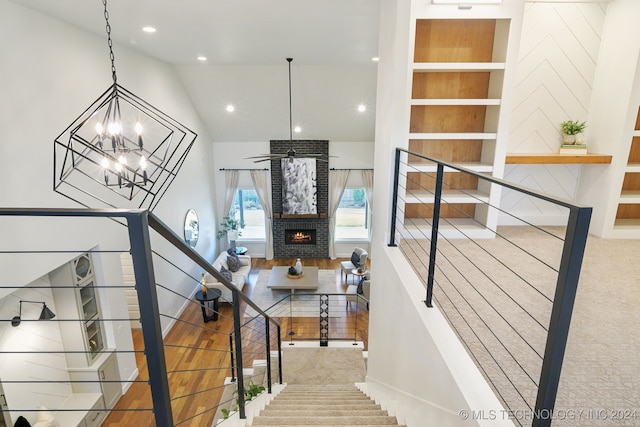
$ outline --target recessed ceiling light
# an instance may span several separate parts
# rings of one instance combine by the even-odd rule
[[[372,61],[377,62],[379,61],[379,57],[372,57]]]
[[[357,109],[359,112],[363,112],[366,111],[366,106],[363,104],[359,104],[357,108]]]
[[[296,126],[294,129],[295,134],[296,133],[300,133],[301,132],[301,128],[300,126]]]
[[[197,59],[198,61],[202,61],[203,62],[207,60],[207,57],[205,56],[201,56],[203,55],[197,57]]]
[[[146,26],[142,28],[143,31],[147,33],[154,33],[156,32],[156,28],[151,26]]]
[[[235,109],[235,107],[231,104],[230,104],[226,106],[226,111],[229,112],[233,112]]]

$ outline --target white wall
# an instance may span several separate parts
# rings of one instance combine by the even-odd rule
[[[525,8],[519,53],[516,81],[514,88],[515,102],[511,117],[508,152],[521,153],[556,153],[562,144],[559,123],[569,119],[589,122],[584,136],[591,152],[610,153],[608,149],[599,149],[594,140],[594,124],[589,111],[604,31],[607,2],[595,3],[562,2],[534,3],[528,2]],[[575,200],[582,169],[581,165],[505,165],[504,179],[544,193],[569,200]],[[546,225],[566,225],[567,211],[551,204],[504,189],[500,204],[502,209],[535,224]],[[509,216],[503,214],[499,221],[504,224],[513,222]],[[596,169],[601,170],[609,166],[597,164]]]
[[[0,105],[0,158],[4,161],[0,172],[0,207],[81,207],[52,190],[53,139],[112,84],[106,37],[94,36],[7,1],[0,0],[0,39],[4,40],[0,57],[0,78],[3,82],[3,101]],[[211,172],[212,149],[209,138],[178,77],[170,66],[132,51],[125,46],[115,45],[114,49],[119,83],[143,99],[193,130],[199,135],[179,174],[154,211],[156,215],[178,234],[182,235],[185,214],[189,208],[195,209],[200,217],[200,237],[196,250],[211,261],[216,250],[215,231],[215,200],[212,196],[214,176]],[[104,250],[129,250],[129,245],[125,227],[108,220],[84,220],[0,217],[0,250],[87,250],[98,245]],[[76,254],[0,255],[1,285],[22,286],[43,276],[76,255]],[[183,295],[189,295],[196,287],[195,281],[156,259],[156,277],[158,282]],[[160,293],[160,311],[170,316],[178,316],[185,300],[165,291]],[[111,285],[122,284],[122,277],[118,259],[106,258],[104,262],[104,281]],[[198,278],[199,270],[189,266],[182,257],[169,253],[166,246],[153,236],[154,247]],[[130,330],[119,326],[109,338],[112,344],[132,348]],[[118,362],[122,379],[129,378],[136,369],[134,355],[122,358]],[[126,318],[126,304],[124,313],[108,295],[112,315]],[[0,297],[5,296],[14,290],[1,287]],[[12,308],[13,296],[0,301]],[[170,322],[163,318],[162,325],[167,330]]]

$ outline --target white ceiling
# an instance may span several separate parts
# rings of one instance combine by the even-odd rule
[[[293,139],[326,139],[334,141],[374,141],[377,63],[371,59],[378,55],[378,25],[380,0],[107,0],[113,41],[173,65],[213,141],[239,142],[289,138],[289,119],[286,57],[292,57],[293,125],[301,125],[304,130]],[[9,0],[99,36],[106,38],[104,7],[101,0]],[[141,30],[145,26],[154,26],[158,32],[149,35]],[[230,102],[238,109],[231,115],[224,109]],[[357,113],[357,107],[361,102],[367,106],[366,113]],[[196,60],[200,54],[208,57],[205,63]],[[114,48],[117,66],[117,44]]]
[[[205,55],[209,64],[234,64],[269,65],[280,64],[285,57],[293,56],[299,64],[369,64],[372,57],[377,56],[379,0],[109,0],[107,4],[113,39],[154,57],[173,64],[197,63],[196,56]],[[102,2],[98,0],[10,0],[82,29],[101,36],[106,36]],[[147,34],[142,31],[143,26],[153,26],[158,30],[155,34]]]

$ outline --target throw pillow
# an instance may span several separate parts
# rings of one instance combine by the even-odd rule
[[[360,256],[354,252],[353,251],[351,258],[351,263],[356,267],[358,267],[360,264]]]
[[[238,257],[234,252],[232,255],[228,255],[227,258],[227,263],[229,271],[233,272],[237,272],[240,268],[241,267],[241,263]]]
[[[227,279],[230,283],[232,280],[232,273],[223,266],[221,266],[220,272],[225,279]]]

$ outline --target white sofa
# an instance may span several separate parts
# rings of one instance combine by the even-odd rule
[[[232,283],[237,289],[241,291],[248,280],[251,267],[251,257],[248,255],[238,255],[241,265],[240,269],[236,272],[232,272]],[[221,290],[222,294],[219,302],[232,302],[232,292],[228,289],[214,277],[207,273],[205,277],[207,288],[213,288]],[[222,265],[225,269],[229,270],[227,262],[227,252],[223,251],[214,261],[212,265],[219,272]]]

